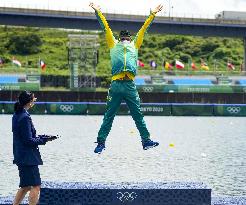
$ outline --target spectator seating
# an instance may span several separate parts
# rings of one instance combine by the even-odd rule
[[[142,85],[151,84],[151,76],[136,76],[134,80],[136,85]]]
[[[197,79],[193,78],[179,78],[177,79],[172,79],[172,83],[176,85],[213,85],[212,81],[210,79],[206,79],[198,78]]]
[[[18,78],[20,77],[16,76],[0,76],[0,83],[18,83]]]
[[[25,82],[27,81],[27,77],[26,74],[0,74],[0,84],[16,84],[20,82]]]
[[[238,83],[241,85],[246,86],[246,79],[242,79],[238,80]]]

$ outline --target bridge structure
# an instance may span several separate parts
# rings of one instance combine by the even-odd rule
[[[70,29],[93,30],[100,30],[99,24],[93,12],[85,12],[65,11],[53,10],[31,9],[7,7],[0,7],[0,25],[26,26],[35,27],[61,28]],[[244,63],[246,60],[246,21],[233,20],[213,19],[190,18],[170,17],[157,16],[155,19],[149,32],[151,33],[198,36],[209,37],[220,37],[239,38],[243,39],[244,45]],[[146,18],[147,16],[106,13],[105,15],[113,31],[119,31],[126,28],[133,32],[137,32]],[[246,71],[245,62],[243,70]]]

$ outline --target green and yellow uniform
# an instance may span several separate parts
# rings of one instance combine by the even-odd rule
[[[97,141],[100,142],[105,142],[106,139],[111,129],[114,117],[123,99],[129,108],[131,114],[140,133],[140,135],[143,141],[149,139],[150,135],[147,129],[142,115],[140,109],[140,101],[138,93],[134,82],[134,78],[137,73],[137,69],[138,51],[141,46],[143,41],[144,35],[148,29],[154,19],[155,15],[154,13],[151,13],[146,20],[144,24],[138,32],[134,40],[127,44],[124,43],[118,40],[114,37],[113,33],[101,11],[96,10],[96,15],[101,27],[104,30],[107,44],[110,50],[111,63],[112,69],[112,82],[110,88],[108,92],[107,103],[107,110],[104,116],[103,122],[99,131]]]

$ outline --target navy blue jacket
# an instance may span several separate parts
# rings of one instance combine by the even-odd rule
[[[40,138],[41,137],[36,137],[36,131],[33,124],[30,116],[28,112],[24,109],[18,113],[14,113],[12,120],[13,143],[13,152],[14,158],[13,163],[19,166],[25,166],[42,165],[43,163],[39,150],[38,145],[43,145],[46,143],[46,139]]]

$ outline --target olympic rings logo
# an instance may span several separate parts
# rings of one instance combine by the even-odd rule
[[[117,192],[117,194],[116,194],[118,199],[122,202],[124,203],[127,202],[131,202],[135,199],[137,198],[137,194],[134,192],[130,192],[132,193],[127,192],[121,193],[123,192]]]
[[[72,105],[60,105],[59,109],[60,108],[63,112],[70,112],[74,110],[74,106]]]
[[[241,108],[239,107],[227,107],[227,111],[232,114],[238,114],[241,110]]]
[[[143,91],[146,92],[152,92],[154,89],[154,87],[143,87]]]

